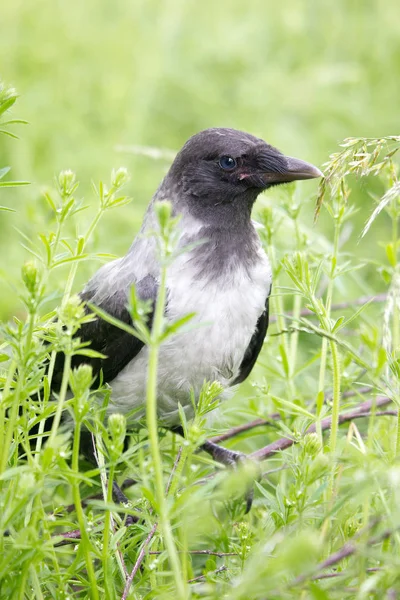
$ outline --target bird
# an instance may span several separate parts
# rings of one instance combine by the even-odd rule
[[[186,248],[168,267],[165,319],[172,322],[189,314],[194,314],[191,323],[200,326],[179,332],[162,343],[159,352],[157,404],[159,424],[169,429],[180,432],[179,404],[189,419],[194,415],[191,394],[197,397],[205,381],[217,381],[224,391],[233,390],[249,376],[261,350],[268,329],[269,307],[272,279],[271,266],[252,218],[252,208],[259,194],[274,186],[294,181],[322,177],[321,171],[310,163],[285,155],[262,139],[245,132],[229,128],[208,128],[190,137],[176,156],[148,206],[141,229],[125,255],[102,266],[87,283],[80,295],[82,301],[95,306],[125,323],[133,324],[127,303],[130,289],[134,284],[138,298],[155,303],[160,279],[160,270],[155,237],[147,234],[156,228],[155,206],[157,202],[169,200],[173,214],[179,216],[177,250]],[[92,321],[82,324],[76,335],[104,358],[74,356],[72,367],[84,362],[92,365],[94,376],[101,373],[102,381],[110,385],[112,401],[108,410],[129,415],[136,409],[135,419],[144,416],[149,349],[142,341],[95,314]],[[214,459],[227,465],[233,465],[242,457],[241,453],[226,449],[208,440],[202,446]],[[150,311],[147,324],[151,329],[152,315]],[[116,489],[116,496],[123,499],[123,494]]]

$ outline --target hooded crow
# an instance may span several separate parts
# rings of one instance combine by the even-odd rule
[[[132,323],[127,307],[131,285],[135,284],[137,296],[144,300],[156,301],[160,270],[155,237],[146,234],[156,228],[155,202],[167,199],[172,203],[173,214],[180,214],[178,249],[188,247],[188,251],[179,253],[168,269],[166,319],[174,321],[190,313],[196,313],[191,322],[205,325],[171,336],[160,346],[157,405],[160,424],[171,429],[179,429],[179,403],[189,419],[193,413],[191,394],[198,395],[204,381],[218,381],[224,389],[235,387],[245,380],[252,370],[262,347],[268,325],[268,301],[271,289],[271,267],[251,218],[252,207],[258,195],[272,186],[292,181],[319,178],[323,174],[314,166],[301,160],[286,156],[263,140],[238,130],[223,128],[211,128],[200,132],[190,138],[179,152],[148,207],[141,230],[125,256],[103,266],[87,284],[81,295],[83,300],[96,306],[126,323]],[[82,362],[91,364],[96,375],[102,372],[103,381],[110,384],[112,397],[108,410],[129,414],[136,408],[135,419],[145,414],[148,348],[136,338],[96,316],[94,321],[83,324],[77,336],[107,358],[74,357],[73,367]],[[203,447],[217,460],[230,465],[242,456],[206,441]]]

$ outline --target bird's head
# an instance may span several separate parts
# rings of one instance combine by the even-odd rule
[[[316,178],[322,176],[321,171],[313,165],[301,160],[286,156],[278,150],[261,139],[237,130],[225,128],[211,128],[200,132],[189,139],[177,155],[167,177],[168,184],[178,191],[177,197],[190,206],[190,211],[199,217],[207,215],[211,216],[211,212],[219,212],[216,207],[223,206],[230,212],[229,206],[234,206],[237,210],[249,213],[256,198],[261,192],[272,186],[297,180]]]

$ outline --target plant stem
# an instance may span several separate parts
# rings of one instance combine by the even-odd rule
[[[316,414],[317,418],[316,425],[316,430],[320,439],[321,446],[323,444],[321,424],[321,420],[320,416],[325,399],[325,382],[327,358],[328,342],[327,338],[322,338],[321,351],[320,367],[316,405]],[[338,217],[335,220],[333,251],[330,275],[327,290],[325,308],[325,318],[328,324],[330,318],[333,292],[333,285],[336,268],[339,244],[340,221]],[[333,424],[334,419],[332,419]]]
[[[330,449],[331,453],[334,453],[336,449],[338,428],[339,421],[340,403],[341,370],[339,356],[336,344],[332,339],[330,342],[330,349],[332,358],[333,376],[333,387],[332,410],[332,416],[330,436]]]
[[[281,340],[279,346],[283,366],[287,379],[287,383],[291,398],[295,397],[295,391],[293,383],[291,369],[290,369],[288,336],[285,332],[281,337]],[[270,299],[274,305],[274,309],[270,312],[275,312],[279,329],[282,331],[286,331],[286,321],[284,315],[284,306],[282,294],[278,294]],[[275,250],[273,245],[269,245],[268,250],[268,254],[270,258],[273,273],[277,272],[277,262]],[[277,286],[277,281],[275,281],[275,286]]]
[[[22,363],[20,369],[15,361],[11,365],[7,380],[6,387],[3,393],[3,398],[8,394],[15,371],[17,368],[17,382],[12,405],[10,417],[2,449],[2,454],[0,462],[0,475],[4,473],[7,465],[8,456],[14,432],[19,409],[21,402],[21,394],[26,376],[26,363],[29,357],[32,341],[35,318],[35,310],[32,308],[29,314],[28,328],[26,336],[24,341],[21,345],[23,352],[23,356],[20,359]]]
[[[71,354],[65,353],[65,358],[62,381],[59,395],[57,407],[49,438],[48,445],[51,447],[54,442],[55,437],[60,423],[65,400],[66,398],[67,391],[71,366]]]
[[[7,378],[2,394],[0,409],[0,438],[2,453],[0,464],[0,475],[3,474],[6,467],[8,456],[8,449],[11,442],[13,427],[10,422],[6,432],[4,434],[5,412],[5,401],[9,394],[11,386],[17,366],[16,360],[12,361],[8,371]],[[14,406],[15,402],[12,403],[12,412],[18,410]],[[12,418],[12,414],[11,412],[10,421]],[[7,437],[10,440],[7,442]]]
[[[103,541],[103,561],[104,579],[104,583],[106,598],[112,598],[112,581],[109,580],[109,542],[111,526],[111,512],[107,507],[105,514],[104,526]],[[116,467],[111,463],[109,470],[107,488],[107,504],[109,505],[112,501],[112,492],[115,468]]]
[[[79,263],[74,261],[69,272],[62,303],[62,306],[64,306],[68,300],[71,294],[73,285],[76,275]],[[104,209],[101,208],[95,216],[92,221],[88,229],[84,238],[84,242],[82,247],[81,252],[83,252],[92,234],[104,212]]]
[[[72,463],[72,469],[74,476],[72,479],[72,487],[74,503],[81,535],[81,543],[85,560],[88,576],[91,586],[91,595],[94,600],[99,600],[99,597],[96,578],[90,554],[90,542],[86,527],[80,494],[79,485],[79,457],[80,439],[81,423],[77,420],[75,425],[73,446]]]
[[[396,459],[400,451],[400,406],[398,401],[396,402],[397,406],[397,412],[396,427],[396,431],[395,446],[394,455],[393,459]]]
[[[148,377],[146,407],[146,414],[155,478],[156,492],[161,528],[168,554],[169,559],[174,576],[177,596],[182,600],[186,599],[186,586],[182,576],[180,563],[172,532],[164,490],[162,462],[159,445],[157,414],[157,381],[160,338],[162,332],[166,299],[166,267],[162,265],[159,290],[156,305],[149,352]]]
[[[400,276],[397,272],[398,260],[397,262],[398,252],[397,246],[398,244],[398,226],[397,203],[398,200],[396,196],[392,202],[392,241],[394,262],[393,269],[393,278]],[[393,341],[392,346],[394,351],[396,351],[399,345],[399,339],[400,335],[399,326],[399,312],[397,298],[394,298],[393,307]]]
[[[300,330],[296,329],[291,336],[290,349],[290,362],[291,378],[295,370],[296,364],[297,352],[299,335],[299,331]],[[295,294],[294,298],[293,307],[293,317],[295,322],[299,320],[302,302],[302,298],[300,294]]]

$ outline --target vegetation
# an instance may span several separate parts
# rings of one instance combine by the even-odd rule
[[[45,0],[35,6],[10,3],[1,9],[5,26],[0,45],[14,55],[3,75],[23,90],[17,107],[31,124],[18,129],[22,140],[1,136],[0,204],[17,212],[0,211],[2,274],[0,362],[0,598],[168,598],[218,600],[395,598],[399,592],[400,390],[400,310],[398,149],[395,70],[398,65],[398,16],[393,3],[336,3],[329,18],[322,3],[307,9],[290,0],[284,11],[263,2],[219,4],[172,1],[164,3],[78,3],[56,5]],[[148,307],[131,294],[130,309],[135,318],[135,332],[151,346],[152,360],[147,399],[147,426],[132,433],[125,448],[126,420],[120,415],[107,416],[108,388],[91,389],[92,373],[85,365],[71,372],[71,356],[92,352],[72,337],[86,316],[75,294],[99,264],[126,250],[137,228],[142,210],[173,155],[173,150],[194,130],[218,123],[257,132],[286,152],[324,165],[325,177],[315,195],[315,181],[274,189],[259,200],[255,215],[274,273],[270,331],[255,371],[230,401],[220,406],[216,383],[206,382],[192,422],[181,417],[186,440],[158,428],[155,414],[157,355],[161,341],[191,322],[164,325],[162,285],[155,328],[148,332],[144,318]],[[221,468],[196,450],[205,438],[211,437],[254,458],[233,473]],[[174,222],[166,202],[159,207],[159,247],[164,271],[174,256]],[[5,85],[0,92],[1,127],[14,134],[19,126],[11,112],[17,93]],[[79,430],[89,428],[97,450],[97,467],[85,462],[80,454]],[[117,159],[110,149],[115,144],[130,144],[129,169],[115,168],[107,182],[98,182]],[[55,354],[62,349],[67,357],[56,402],[50,392]],[[128,506],[115,508],[108,483],[115,479],[127,483]],[[244,493],[255,480],[253,509],[245,516]],[[76,422],[73,434],[59,426],[63,412]],[[33,185],[10,188],[9,164],[15,181],[29,179]],[[123,513],[138,516],[137,524],[125,527]],[[17,45],[14,38],[18,27],[28,36]],[[49,186],[52,174],[71,166],[80,174],[64,169]],[[377,50],[372,53],[370,30]]]

